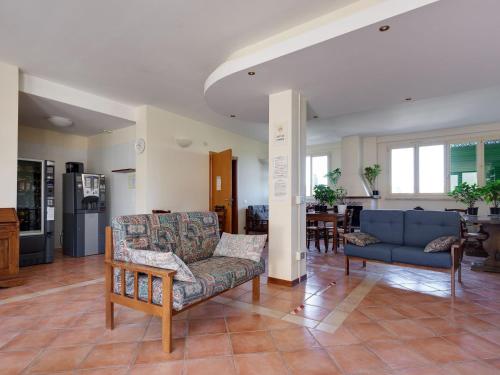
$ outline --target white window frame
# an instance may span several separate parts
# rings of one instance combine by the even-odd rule
[[[326,156],[327,158],[327,166],[328,170],[331,170],[331,158],[330,153],[322,152],[318,152],[314,153],[307,153],[306,156],[306,162],[307,164],[307,157],[310,157],[310,163],[309,168],[310,172],[311,172],[309,176],[306,176],[306,179],[309,179],[311,189],[310,193],[312,194],[307,196],[306,198],[313,199],[313,191],[312,176],[313,172],[312,167],[312,158],[315,157],[322,157]],[[307,170],[307,166],[306,164],[305,170],[306,171]],[[329,181],[328,181],[327,185],[330,185]],[[307,182],[306,185],[307,187]]]
[[[388,156],[387,165],[389,166],[388,171],[388,197],[391,198],[404,199],[419,198],[423,198],[427,199],[431,198],[441,198],[446,197],[449,184],[449,169],[450,163],[445,161],[449,160],[449,143],[441,141],[419,141],[415,142],[399,143],[388,146]],[[437,145],[443,145],[444,151],[443,159],[444,165],[444,174],[443,178],[444,184],[444,193],[419,193],[419,147],[428,146],[435,146]],[[413,148],[414,152],[414,171],[413,169],[414,177],[414,193],[392,193],[392,149]]]
[[[478,185],[483,187],[485,183],[484,156],[484,143],[493,140],[500,140],[500,134],[489,134],[487,135],[463,138],[463,136],[455,138],[449,137],[445,139],[427,140],[422,140],[407,142],[402,142],[392,143],[387,146],[387,159],[386,164],[388,167],[386,186],[388,187],[387,196],[388,199],[435,199],[441,200],[446,199],[452,199],[447,195],[450,190],[450,177],[449,173],[451,168],[450,149],[450,144],[467,143],[471,143],[476,142],[476,164]],[[445,193],[419,193],[419,147],[424,146],[431,146],[433,145],[444,145],[444,155],[445,159],[444,168],[444,173]],[[410,148],[411,146],[414,150],[414,193],[392,193],[392,150],[402,148]]]

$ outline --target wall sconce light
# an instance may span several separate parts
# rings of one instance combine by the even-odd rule
[[[192,144],[192,140],[187,138],[179,137],[180,138],[175,138],[175,140],[176,144],[182,148],[186,148],[190,146]]]

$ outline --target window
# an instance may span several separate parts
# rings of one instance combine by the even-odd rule
[[[323,184],[328,185],[328,180],[325,176],[328,172],[328,155],[320,155],[316,156],[306,156],[306,196],[312,196],[314,186],[316,185]]]
[[[419,193],[444,193],[445,187],[444,178],[445,174],[444,157],[444,145],[433,145],[431,146],[420,146],[418,151],[419,155]]]
[[[408,148],[391,149],[391,179],[392,193],[400,194],[403,193],[414,193],[414,147]]]
[[[453,144],[450,145],[450,181],[449,185],[450,191],[463,182],[466,182],[470,184],[478,183],[477,164],[477,142]]]
[[[500,139],[484,139],[476,138],[469,141],[458,143],[446,143],[434,145],[415,144],[413,146],[390,148],[391,178],[390,193],[395,194],[445,194],[464,182],[471,184],[477,184],[481,186],[490,181],[500,180]]]
[[[500,180],[500,140],[491,140],[484,143],[484,158],[485,174],[485,178],[486,182]]]

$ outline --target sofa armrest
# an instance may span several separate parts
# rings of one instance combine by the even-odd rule
[[[452,264],[455,268],[459,266],[461,262],[463,257],[464,249],[465,239],[461,239],[459,243],[457,244],[452,245],[451,249],[452,263]]]
[[[168,277],[172,276],[178,271],[161,268],[143,265],[127,262],[112,260],[113,261],[106,260],[105,263],[111,267],[123,269],[127,271],[134,272],[144,273],[150,275],[161,277]]]

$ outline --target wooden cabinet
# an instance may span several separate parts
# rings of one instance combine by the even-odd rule
[[[11,208],[0,208],[0,287],[6,287],[15,285],[18,283],[13,279],[17,274],[19,270],[19,225],[15,209]]]

